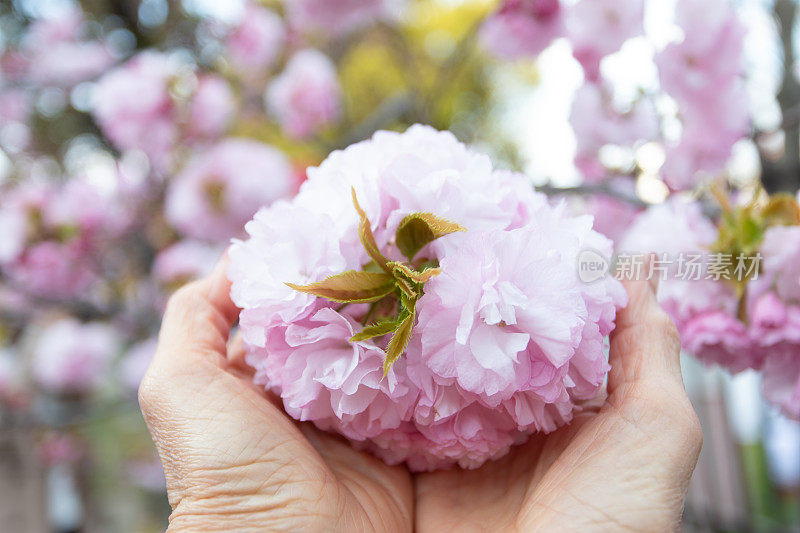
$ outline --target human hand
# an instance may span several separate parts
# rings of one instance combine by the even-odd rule
[[[533,435],[527,444],[513,448],[509,455],[475,470],[450,470],[418,475],[415,479],[416,505],[415,524],[419,532],[434,531],[675,531],[679,529],[685,494],[702,445],[702,430],[683,387],[679,360],[680,344],[676,327],[657,304],[654,283],[638,281],[625,284],[631,302],[618,316],[616,331],[612,334],[610,356],[612,368],[608,378],[607,398],[600,398],[596,406],[578,414],[570,425],[548,435]]]
[[[226,261],[222,261],[208,278],[185,286],[170,299],[163,321],[157,352],[141,385],[138,399],[163,463],[172,513],[168,530],[239,531],[289,530],[294,531],[406,531],[412,528],[413,491],[410,475],[403,467],[389,467],[377,459],[356,450],[342,439],[319,431],[309,424],[296,423],[283,413],[274,398],[266,402],[263,388],[252,385],[252,369],[244,363],[241,342],[229,342],[229,333],[239,313],[229,298],[230,285],[225,276]]]
[[[569,426],[549,435],[535,436],[504,458],[473,471],[451,470],[416,476],[416,517],[410,476],[402,467],[389,467],[332,436],[290,420],[276,404],[264,401],[264,391],[252,384],[249,367],[243,362],[241,347],[227,347],[228,334],[237,312],[229,298],[223,265],[211,277],[182,289],[172,299],[165,316],[158,352],[141,387],[140,402],[165,467],[171,506],[171,530],[201,527],[205,530],[336,529],[401,531],[411,529],[413,519],[418,530],[538,530],[565,529],[616,530],[622,528],[662,531],[678,527],[685,493],[703,438],[696,418],[683,389],[679,364],[679,344],[674,326],[656,304],[653,288],[644,281],[627,284],[631,303],[619,316],[611,352],[613,368],[608,381],[608,398],[594,409],[586,408]]]

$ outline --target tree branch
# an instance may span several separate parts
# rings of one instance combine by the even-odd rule
[[[536,190],[550,196],[565,194],[584,196],[595,194],[601,194],[621,200],[633,206],[637,207],[644,208],[650,205],[633,194],[626,193],[609,185],[608,183],[599,183],[595,184],[587,184],[576,186],[563,188],[555,187],[549,184],[535,186]]]

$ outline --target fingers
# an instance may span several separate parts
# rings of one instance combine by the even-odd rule
[[[659,307],[656,296],[658,280],[656,276],[648,276],[651,280],[636,280],[623,282],[629,297],[628,306],[617,315],[617,326],[611,337],[610,362],[612,369],[609,375],[608,388],[610,395],[622,383],[655,382],[682,383],[680,364],[680,342],[676,327],[667,314]]]
[[[146,418],[154,405],[163,403],[166,395],[177,398],[193,387],[214,381],[225,367],[227,343],[231,328],[239,312],[229,298],[230,284],[225,275],[228,261],[224,255],[209,276],[186,285],[174,293],[169,300],[162,322],[157,349],[139,388],[139,402]]]
[[[236,331],[231,338],[228,344],[227,353],[227,363],[229,368],[241,373],[252,377],[255,371],[253,367],[248,364],[245,359],[246,353],[243,338],[241,331]]]
[[[230,285],[225,274],[228,261],[224,257],[208,277],[181,288],[170,299],[163,320],[157,351],[139,388],[139,404],[164,466],[169,498],[174,510],[173,517],[209,511],[218,502],[241,503],[244,495],[277,492],[282,485],[302,479],[319,466],[319,457],[280,408],[279,400],[265,393],[263,386],[254,384],[251,370],[245,372],[244,351],[239,334],[228,342],[239,311],[229,298]]]
[[[163,318],[158,349],[151,366],[162,367],[185,367],[209,358],[220,365],[224,362],[230,331],[238,316],[238,310],[230,298],[230,283],[225,274],[229,260],[226,255],[218,263],[211,274],[205,278],[188,284],[177,291],[170,298]]]
[[[702,444],[702,429],[683,386],[680,364],[680,341],[677,329],[671,319],[659,306],[656,297],[657,279],[624,281],[629,298],[629,305],[618,314],[617,327],[611,337],[610,363],[612,367],[608,380],[609,404],[614,405],[612,420],[623,420],[627,423],[633,423],[641,436],[659,439],[662,444],[672,443],[679,466],[671,471],[691,474]],[[652,267],[652,257],[648,273]]]

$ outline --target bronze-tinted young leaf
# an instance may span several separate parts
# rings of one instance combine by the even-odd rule
[[[401,357],[405,350],[410,338],[415,319],[415,313],[411,312],[401,321],[390,340],[386,350],[387,357],[384,361],[383,368],[383,377],[385,378],[394,363]]]
[[[400,295],[401,308],[400,315],[398,318],[398,321],[402,320],[405,316],[405,313],[414,313],[415,311],[416,302],[418,298],[410,298],[406,295],[402,293]]]
[[[396,234],[396,243],[401,252],[411,261],[421,248],[440,237],[459,231],[466,231],[465,228],[454,222],[439,217],[430,213],[413,213],[408,215],[400,222]]]
[[[350,338],[350,342],[355,342],[367,340],[379,336],[385,335],[394,331],[398,327],[398,323],[395,321],[388,321],[384,322],[380,322],[363,328],[363,330]]]
[[[400,289],[402,295],[406,298],[412,300],[416,300],[420,295],[415,288],[413,283],[407,279],[403,277],[395,277],[395,282],[396,286]]]
[[[385,273],[362,272],[350,270],[341,274],[331,276],[321,281],[307,285],[299,285],[288,283],[286,285],[296,290],[342,303],[365,303],[377,301],[391,293],[395,287],[395,281],[393,277]]]
[[[382,270],[388,274],[392,274],[391,269],[387,266],[388,260],[380,251],[375,240],[375,238],[371,228],[371,224],[365,212],[358,202],[355,189],[351,187],[352,199],[356,210],[360,218],[359,227],[359,237],[367,253],[370,257]]]
[[[411,280],[417,283],[424,283],[428,281],[433,277],[437,275],[441,272],[441,268],[426,268],[421,271],[416,270],[404,263],[400,262],[390,262],[389,264],[396,276],[399,273]]]
[[[778,193],[771,196],[762,213],[767,226],[776,225],[800,225],[800,205],[798,205],[797,199],[792,195],[784,193]]]

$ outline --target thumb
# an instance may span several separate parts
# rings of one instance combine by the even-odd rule
[[[230,329],[238,314],[228,295],[229,284],[225,277],[226,260],[222,260],[210,277],[190,284],[176,292],[170,300],[163,321],[156,354],[140,386],[139,401],[146,422],[163,463],[170,503],[174,509],[173,518],[209,510],[208,505],[236,504],[226,499],[225,494],[256,493],[264,489],[265,480],[288,482],[292,475],[316,467],[314,451],[293,423],[252,384],[250,378],[233,371],[226,357]]]
[[[622,384],[631,384],[639,382],[665,382],[682,385],[682,378],[680,366],[680,340],[676,326],[667,314],[659,306],[656,298],[657,276],[652,276],[652,255],[646,270],[645,279],[625,280],[623,284],[628,294],[629,300],[628,306],[617,315],[617,326],[611,335],[610,356],[611,370],[609,374],[608,386],[609,394]]]

